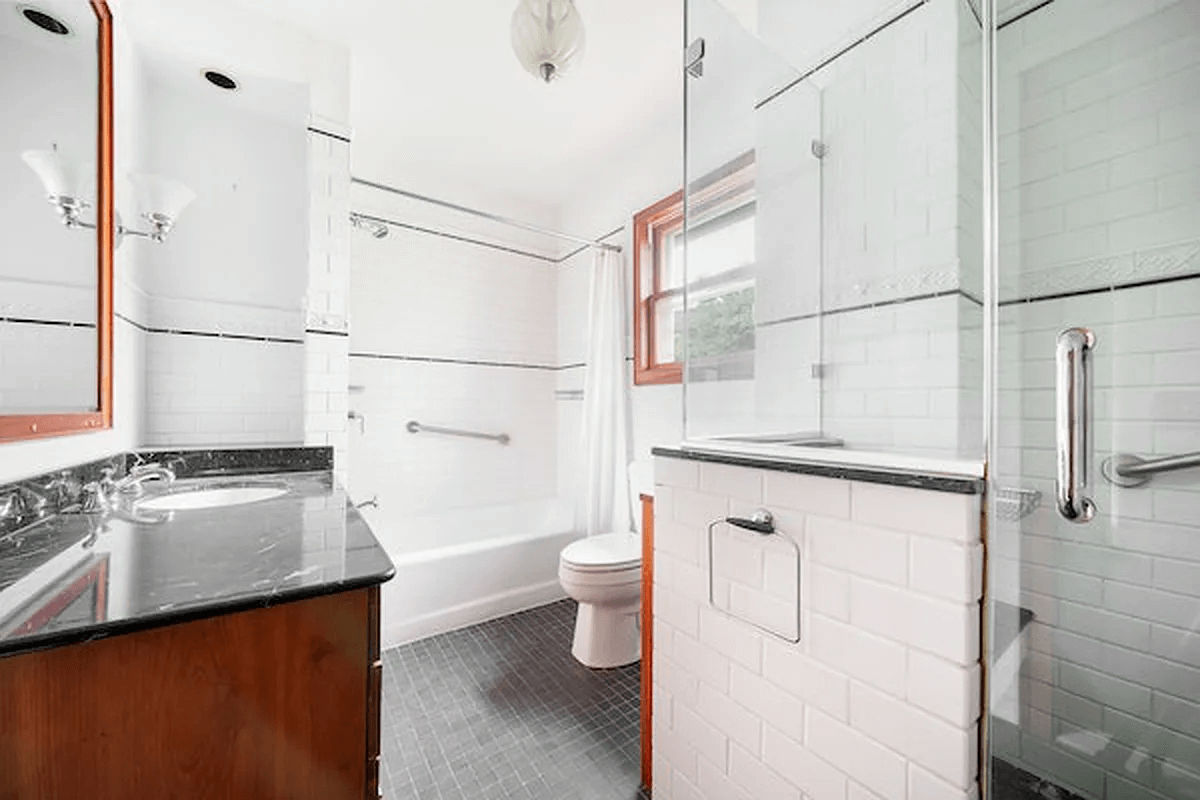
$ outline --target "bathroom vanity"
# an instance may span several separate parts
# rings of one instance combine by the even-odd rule
[[[375,798],[378,794],[381,664],[379,658],[379,585],[393,575],[391,561],[329,471],[332,455],[328,448],[128,454],[0,489],[0,503],[15,492],[27,498],[77,495],[88,482],[119,478],[150,460],[173,469],[178,479],[167,485],[148,481],[142,498],[88,513],[73,505],[15,530],[0,531],[0,798],[109,797],[262,797]],[[257,501],[216,505],[258,496]]]

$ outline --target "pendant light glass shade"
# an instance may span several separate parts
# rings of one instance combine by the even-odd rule
[[[561,75],[583,52],[585,40],[583,22],[572,0],[521,0],[512,17],[512,42],[515,54],[522,65],[530,73],[548,83]]]

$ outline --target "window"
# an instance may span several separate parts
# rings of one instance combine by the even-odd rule
[[[690,199],[687,284],[684,279],[684,223],[683,192],[678,192],[637,214],[634,219],[634,329],[635,385],[682,383],[685,336],[687,343],[691,380],[724,380],[753,378],[754,344],[754,304],[755,214],[753,175],[754,161],[752,151],[696,183]],[[685,293],[689,313],[684,314]]]

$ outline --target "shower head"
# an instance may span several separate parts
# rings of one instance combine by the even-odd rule
[[[357,214],[352,214],[350,220],[352,225],[369,233],[373,238],[378,239],[386,238],[389,234],[390,230],[387,225],[377,221],[363,217]]]

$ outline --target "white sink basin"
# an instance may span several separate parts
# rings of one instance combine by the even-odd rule
[[[139,501],[136,505],[137,509],[163,511],[186,510],[228,506],[252,503],[279,497],[287,493],[287,488],[272,486],[244,486],[246,487],[201,488],[162,495]]]

